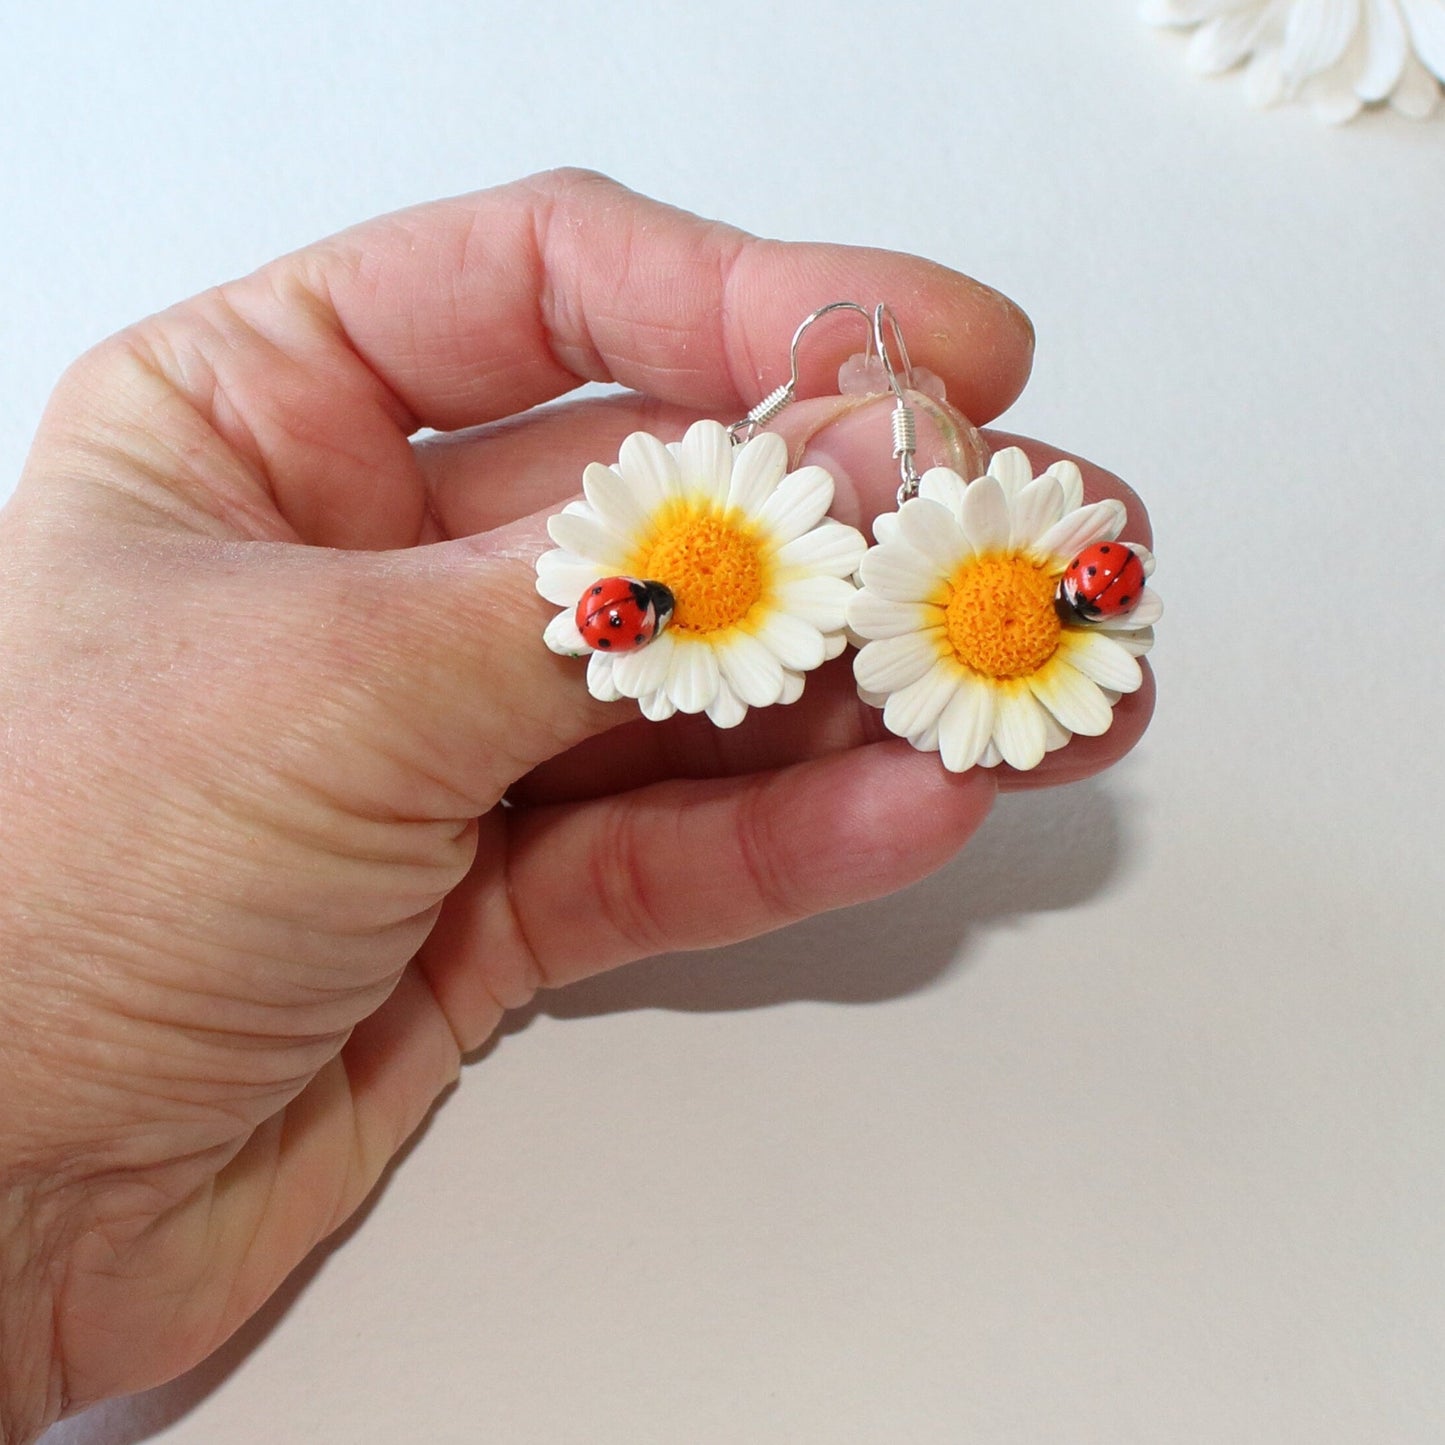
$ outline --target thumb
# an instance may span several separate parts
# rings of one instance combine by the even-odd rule
[[[648,434],[628,438],[617,465],[587,467],[587,502],[523,519],[482,535],[362,561],[372,597],[361,610],[369,656],[366,728],[407,743],[419,765],[446,777],[478,807],[487,805],[528,769],[595,733],[636,718],[638,696],[646,712],[700,709],[681,698],[687,680],[672,686],[680,668],[710,669],[715,686],[736,687],[741,705],[767,705],[767,690],[749,695],[750,668],[792,671],[794,690],[806,673],[841,646],[841,614],[829,622],[824,598],[845,592],[863,545],[853,529],[893,504],[898,469],[889,454],[888,399],[833,396],[798,406],[779,443],[768,436],[735,450],[715,423],[691,429],[671,452]],[[648,657],[592,654],[571,621],[571,609],[602,576],[644,574],[672,585],[678,602],[673,629],[647,649]],[[945,404],[919,398],[928,407],[920,421],[920,462],[969,469],[987,453],[975,429]],[[729,659],[723,626],[700,609],[713,606],[727,569],[750,567],[754,595],[778,602],[772,613],[748,603],[744,660]],[[716,540],[720,519],[750,510],[731,542]],[[656,671],[653,687],[627,685],[624,669]],[[543,631],[574,656],[558,656],[543,645]],[[771,627],[778,611],[803,640]],[[726,550],[735,546],[758,550],[750,561]],[[813,549],[844,548],[837,556],[812,558]],[[624,698],[607,686],[613,664]]]

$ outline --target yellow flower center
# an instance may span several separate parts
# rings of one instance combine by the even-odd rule
[[[712,633],[741,622],[763,594],[766,575],[759,539],[747,521],[708,507],[705,511],[690,503],[675,503],[658,518],[650,535],[634,556],[634,576],[663,583],[671,590],[677,603],[671,627],[698,634]]]
[[[1007,554],[972,559],[954,576],[946,609],[946,632],[958,658],[977,673],[996,679],[1020,678],[1034,673],[1054,655],[1063,629],[1055,605],[1056,577],[1024,558]]]

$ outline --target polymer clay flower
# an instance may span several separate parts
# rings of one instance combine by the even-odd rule
[[[1246,62],[1245,94],[1252,105],[1266,106],[1288,97],[1305,100],[1328,123],[1351,120],[1366,104],[1386,102],[1403,115],[1425,119],[1439,106],[1440,80],[1445,79],[1445,4],[1440,0],[1142,0],[1140,17],[1152,24],[1195,28],[1186,62],[1196,73],[1215,74]]]
[[[1143,683],[1138,658],[1150,649],[1161,602],[1142,580],[1154,567],[1146,549],[1117,542],[1127,517],[1122,503],[1111,499],[1084,506],[1082,476],[1074,462],[1060,461],[1036,478],[1023,451],[1013,447],[995,454],[987,474],[969,483],[944,467],[924,473],[917,496],[875,522],[876,544],[860,564],[861,587],[848,607],[849,625],[866,642],[855,658],[855,675],[864,700],[882,708],[886,727],[922,751],[940,751],[944,766],[955,772],[1003,763],[1029,770],[1075,735],[1102,735],[1111,726],[1114,703]],[[1105,588],[1111,558],[1128,565]],[[1077,577],[1081,595],[1070,595]]]
[[[583,474],[584,501],[570,503],[547,523],[557,547],[537,560],[537,590],[562,610],[547,627],[544,640],[555,653],[589,657],[587,687],[598,700],[636,699],[649,720],[704,711],[718,727],[736,726],[750,708],[795,701],[803,690],[804,674],[845,649],[845,614],[866,542],[857,530],[827,518],[835,486],[827,470],[811,465],[789,473],[786,444],[774,433],[761,433],[738,448],[722,424],[702,420],[674,444],[640,432],[626,438],[615,468],[593,463]],[[637,579],[673,605],[645,644],[629,651],[593,647],[579,628],[579,601],[603,580]]]

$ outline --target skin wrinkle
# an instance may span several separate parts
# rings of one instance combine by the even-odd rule
[[[224,288],[216,286],[197,300],[194,321],[204,324],[194,332],[177,330],[165,312],[122,336],[163,385],[190,409],[224,447],[222,463],[234,459],[244,465],[246,478],[278,513],[283,510],[266,453],[243,405],[233,405],[213,356],[224,356],[229,345],[224,326],[213,322],[208,310],[212,307],[247,332],[251,343],[290,363],[291,358],[247,324],[230,303]],[[207,452],[208,472],[203,486],[213,494],[216,481],[209,471],[217,459]],[[207,337],[214,338],[214,350],[204,343]],[[290,540],[297,536],[292,526]]]
[[[555,284],[553,278],[558,268],[552,264],[555,255],[568,253],[576,238],[568,216],[561,216],[561,198],[556,187],[544,189],[545,203],[532,217],[531,246],[527,259],[531,267],[538,336],[554,366],[573,385],[582,380],[606,381],[611,379],[601,351],[590,329],[588,310],[580,287]],[[575,315],[565,318],[558,298],[575,294],[579,300]],[[566,230],[560,243],[555,236],[559,224],[566,224]],[[581,344],[566,345],[564,336],[580,337]],[[581,357],[580,363],[568,357],[573,350]]]
[[[780,804],[786,802],[784,780],[771,780],[745,789],[734,822],[738,855],[746,876],[766,915],[789,921],[798,919],[807,910],[799,906],[799,899],[806,895],[806,888],[789,878],[795,859],[789,848],[770,847]]]
[[[503,885],[500,898],[504,919],[515,942],[515,948],[509,953],[504,947],[502,954],[520,961],[520,968],[514,966],[504,972],[515,973],[519,980],[519,987],[504,994],[493,984],[498,970],[485,959],[479,975],[484,989],[497,1007],[499,1019],[508,1009],[525,1007],[545,985],[546,974],[541,955],[528,926],[521,900],[523,896],[516,887],[515,867],[518,850],[518,818],[509,812],[502,820],[503,837],[500,864]]]
[[[541,523],[559,456],[591,453],[627,419],[678,418],[756,401],[812,291],[876,290],[920,318],[925,353],[939,332],[973,330],[975,351],[934,365],[962,393],[990,398],[1017,386],[1022,337],[995,299],[916,259],[757,240],[638,199],[599,177],[566,173],[353,230],[149,323],[155,365],[111,345],[77,367],[55,400],[4,528],[17,587],[7,671],[22,707],[0,707],[24,777],[43,789],[50,813],[32,814],[25,787],[4,786],[6,845],[28,842],[15,818],[50,818],[29,840],[40,907],[70,919],[64,931],[5,926],[25,988],[0,992],[25,1062],[5,1068],[0,1127],[70,1158],[66,1199],[110,1236],[63,1258],[65,1327],[35,1371],[63,1361],[67,1396],[77,1400],[167,1379],[236,1327],[323,1234],[346,1218],[458,1068],[459,1046],[492,1030],[512,990],[559,983],[636,955],[737,939],[911,878],[961,844],[977,822],[981,788],[936,799],[925,829],[905,813],[886,755],[826,759],[784,780],[676,784],[583,807],[507,808],[482,830],[472,822],[536,758],[610,731],[643,785],[653,749],[688,769],[737,768],[771,749],[773,766],[843,746],[877,728],[838,662],[797,707],[772,709],[751,743],[688,718],[649,735],[627,730],[633,709],[592,703],[573,666],[537,645],[547,609],[532,589]],[[418,419],[472,422],[609,370],[678,399],[570,414],[555,450],[539,415],[471,434],[473,469],[439,490],[409,432]],[[45,987],[47,941],[74,990],[36,1049],[24,1029],[25,990]],[[810,837],[817,818],[848,820],[875,783],[889,794],[860,817],[876,838]],[[259,457],[305,547],[253,539],[286,523],[247,469]],[[497,534],[411,554],[358,551],[483,529]],[[636,886],[597,908],[587,874],[603,865]],[[804,356],[808,392],[834,361],[823,341]],[[78,1053],[34,1073],[36,1055],[65,1041]],[[97,932],[123,957],[85,961]],[[66,613],[60,627],[45,597],[53,579]],[[250,519],[215,499],[228,491],[252,506]],[[4,1137],[6,1179],[26,1178]]]
[[[622,944],[621,957],[646,957],[667,951],[671,937],[654,900],[657,891],[654,871],[647,866],[648,848],[656,845],[656,840],[645,838],[643,824],[652,817],[643,818],[620,800],[605,810],[584,867],[588,887],[581,894],[594,902],[598,913]],[[545,957],[541,957],[543,986],[550,988],[571,980],[559,979]],[[608,960],[618,956],[615,946],[598,950]],[[680,836],[685,833],[680,817],[673,826]]]

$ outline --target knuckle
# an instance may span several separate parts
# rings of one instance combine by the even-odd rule
[[[779,811],[773,787],[765,784],[746,792],[737,810],[735,845],[742,876],[753,896],[757,912],[779,926],[809,913],[804,884],[798,869],[798,856],[779,836]]]
[[[602,920],[615,939],[616,962],[631,961],[666,951],[675,943],[667,918],[667,890],[655,866],[656,834],[646,825],[638,804],[620,799],[607,810],[588,857],[586,874]]]

